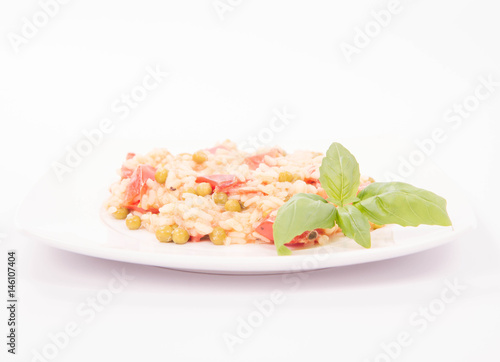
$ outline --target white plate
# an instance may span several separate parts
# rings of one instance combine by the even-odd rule
[[[108,195],[107,188],[117,176],[115,172],[127,151],[147,151],[151,148],[150,144],[139,147],[137,142],[126,142],[108,141],[87,158],[70,174],[65,175],[63,182],[59,182],[53,171],[46,174],[30,191],[18,210],[16,221],[20,229],[54,247],[86,255],[108,259],[190,271],[227,274],[254,274],[281,273],[319,269],[376,261],[407,255],[432,248],[453,240],[466,231],[475,227],[475,219],[466,204],[445,179],[440,179],[438,170],[426,170],[427,179],[432,180],[432,190],[442,194],[448,201],[448,209],[454,227],[421,226],[416,228],[391,226],[372,232],[372,249],[364,249],[351,240],[344,237],[336,237],[327,246],[304,249],[295,249],[292,256],[283,257],[277,256],[274,246],[254,244],[245,245],[215,246],[209,242],[191,243],[183,245],[157,243],[153,234],[144,230],[132,231],[126,229],[123,221],[115,220],[102,211],[102,203]],[[170,148],[175,151],[183,149],[169,144]],[[322,151],[326,144],[312,148]]]

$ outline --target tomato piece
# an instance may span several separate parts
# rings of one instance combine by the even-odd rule
[[[317,239],[311,240],[306,237],[309,235],[310,231],[304,231],[302,234],[298,235],[292,239],[289,243],[286,243],[286,245],[296,245],[301,244],[314,243],[316,240]],[[316,229],[316,231],[319,231],[319,229]]]
[[[299,245],[303,245],[311,243],[315,243],[319,237],[320,236],[324,234],[324,232],[320,229],[315,229],[311,231],[306,231],[299,235],[294,238],[288,243],[286,245],[290,246]]]
[[[124,166],[122,166],[121,171],[121,179],[123,179],[131,177],[134,171]]]
[[[150,212],[154,214],[158,214],[159,212],[159,210],[155,208],[151,208],[146,210],[138,206],[139,202],[138,201],[134,204],[129,204],[124,206],[128,208],[128,209],[140,212],[141,213],[145,213]]]
[[[189,241],[194,242],[200,242],[201,240],[204,236],[205,235],[191,235],[189,239]]]
[[[133,173],[130,179],[130,183],[127,187],[125,194],[125,204],[132,204],[143,196],[147,190],[147,186],[146,184],[147,180],[152,179],[154,180],[156,169],[149,165],[139,165]]]
[[[265,154],[261,154],[261,155],[250,156],[250,157],[245,158],[244,162],[248,165],[251,170],[256,170],[263,161],[265,156]]]
[[[272,241],[274,241],[273,233],[273,229],[274,219],[269,219],[269,218],[260,223],[254,231]],[[284,245],[296,245],[301,244],[312,243],[316,241],[316,239],[307,239],[311,231],[306,231],[301,234],[296,236],[289,242]],[[315,229],[319,237],[321,229]]]
[[[196,179],[196,183],[206,182],[210,184],[214,189],[222,189],[230,187],[235,185],[240,182],[239,181],[236,176],[232,175],[229,175],[222,174],[218,175],[200,176]]]
[[[308,177],[309,178],[305,178],[304,181],[306,183],[312,185],[316,187],[320,186],[320,182],[319,179]]]
[[[134,170],[128,168],[123,165],[122,164],[120,175],[121,173],[121,177],[122,181],[123,179],[131,177],[134,171]],[[126,157],[126,160],[132,159],[137,154],[133,153],[128,153]]]
[[[272,241],[274,241],[273,232],[273,228],[274,220],[266,219],[257,227],[255,231],[259,234],[263,236]]]
[[[259,166],[264,160],[265,156],[267,155],[271,157],[277,157],[281,155],[281,152],[277,149],[273,149],[268,152],[247,157],[244,161],[249,167],[252,170],[256,170]]]
[[[294,238],[288,243],[285,245],[291,245],[304,244],[308,242],[307,237],[309,233],[309,231],[306,231],[299,235],[298,235]]]

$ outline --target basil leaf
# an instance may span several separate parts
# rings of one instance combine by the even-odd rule
[[[317,228],[332,228],[335,224],[336,208],[319,195],[301,193],[295,195],[287,202],[279,208],[276,219],[273,226],[273,236],[278,255],[290,255],[291,251],[284,244],[288,243],[295,237],[306,231],[313,230]]]
[[[329,201],[341,206],[348,203],[354,202],[357,194],[360,183],[360,177],[359,164],[353,155],[344,147],[338,143],[333,143],[328,150],[322,161],[319,178],[321,185],[329,197]]]
[[[346,205],[338,208],[337,219],[338,224],[345,236],[355,240],[357,243],[365,248],[370,248],[371,244],[370,225],[368,219],[357,208],[352,205]]]
[[[447,203],[445,199],[429,191],[415,187],[406,183],[396,182],[380,183],[376,182],[365,188],[358,196],[360,201],[354,204],[368,219],[374,223],[382,225],[387,224],[398,224],[404,226],[417,226],[422,224],[448,226],[452,225],[451,221],[446,210]]]

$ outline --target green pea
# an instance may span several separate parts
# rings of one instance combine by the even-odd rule
[[[163,184],[165,183],[168,176],[168,170],[164,169],[160,169],[156,171],[155,175],[155,179],[158,183]]]
[[[193,161],[199,164],[201,164],[207,161],[208,160],[208,156],[202,151],[197,151],[199,152],[194,153],[192,157]]]
[[[122,220],[126,218],[129,212],[129,211],[127,208],[123,207],[119,207],[112,215],[117,219],[118,219]]]
[[[225,208],[227,211],[240,212],[241,212],[242,208],[240,203],[238,200],[234,199],[229,199],[225,204]]]
[[[172,233],[174,229],[172,226],[164,225],[165,226],[161,226],[156,230],[155,234],[157,239],[161,242],[171,242],[172,240]]]
[[[220,192],[218,193],[214,193],[213,196],[213,201],[217,204],[223,205],[228,201],[228,197],[226,193]]]
[[[135,215],[131,216],[126,218],[126,226],[131,230],[136,230],[140,228],[141,224],[141,219],[139,216]]]
[[[184,228],[178,227],[172,231],[172,238],[175,244],[184,244],[188,241],[190,236],[188,232]]]
[[[226,238],[227,237],[226,232],[222,227],[215,227],[212,232],[212,233],[209,234],[210,239],[214,245],[223,245],[224,242]]]
[[[212,186],[208,183],[205,182],[198,184],[196,188],[196,194],[200,196],[206,196],[211,194],[212,192]]]

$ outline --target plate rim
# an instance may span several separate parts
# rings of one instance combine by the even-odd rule
[[[425,243],[419,243],[407,245],[401,244],[386,247],[354,250],[344,253],[338,253],[318,254],[326,257],[324,261],[316,259],[318,265],[311,267],[304,266],[304,260],[315,258],[316,254],[280,256],[276,255],[268,256],[217,256],[156,253],[148,251],[102,247],[95,244],[81,245],[62,241],[47,237],[37,231],[28,229],[18,222],[18,218],[16,216],[16,225],[23,234],[39,239],[45,244],[54,248],[83,255],[109,260],[160,267],[184,271],[193,271],[202,273],[221,274],[246,274],[251,273],[260,274],[264,273],[281,274],[293,273],[352,265],[358,265],[373,262],[387,260],[426,251],[446,244],[477,227],[475,219],[470,223],[459,228],[454,228],[449,232],[443,235],[439,233],[431,235],[427,235]],[[266,259],[265,267],[256,268],[260,259]],[[186,258],[190,259],[189,265],[181,265],[186,262]]]

